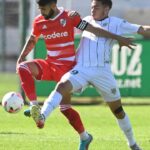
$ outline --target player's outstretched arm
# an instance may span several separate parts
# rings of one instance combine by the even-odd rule
[[[119,39],[119,36],[118,36],[103,29],[99,27],[95,27],[89,23],[84,20],[81,20],[77,27],[79,29],[83,31],[84,30],[88,31],[96,35],[96,36],[109,38],[117,40]],[[80,14],[78,12],[74,11],[69,11],[68,14],[69,17],[72,18],[76,17],[76,16],[80,17]]]
[[[79,29],[83,31],[84,30],[88,31],[94,34],[99,37],[111,38],[112,39],[117,40],[120,46],[120,47],[125,46],[126,46],[131,49],[133,48],[131,47],[136,45],[134,44],[133,43],[133,39],[129,38],[126,38],[112,33],[99,27],[95,27],[89,23],[84,20],[81,20],[77,27]],[[73,18],[75,16],[81,16],[75,11],[70,11],[68,14],[69,17]]]
[[[138,34],[140,34],[147,38],[150,38],[150,26],[141,26],[138,31]]]
[[[118,42],[120,46],[120,47],[125,46],[126,46],[131,49],[133,48],[131,47],[136,45],[134,44],[133,43],[133,39],[131,38],[126,38],[119,35],[114,34],[108,31],[98,27],[95,27],[90,24],[89,23],[85,29],[86,30],[96,35],[97,36],[101,37],[110,38],[118,41]]]
[[[17,65],[20,63],[25,60],[25,58],[34,47],[37,41],[37,38],[32,35],[31,34],[27,41],[25,45],[22,50],[22,51],[17,61]]]
[[[120,36],[119,36],[108,31],[99,27],[95,27],[92,25],[88,23],[87,28],[86,26],[85,30],[90,32],[94,34],[99,37],[111,38],[112,39],[118,40]]]

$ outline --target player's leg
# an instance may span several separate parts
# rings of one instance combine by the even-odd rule
[[[66,95],[73,93],[71,92],[77,91],[81,89],[89,83],[83,78],[84,76],[84,74],[76,70],[71,70],[62,77],[60,82],[56,85],[55,90],[52,92],[51,93],[47,99],[44,103],[44,104],[41,111],[44,115],[46,119],[49,116],[55,108],[58,107],[62,100],[65,95],[68,96]]]
[[[41,113],[44,114],[45,118],[45,119],[52,113],[55,108],[59,106],[63,98],[64,97],[65,97],[70,94],[71,94],[72,86],[70,82],[71,81],[68,81],[64,82],[60,82],[56,85],[55,90],[52,91],[49,96],[44,102],[44,104],[41,110]]]
[[[132,127],[128,116],[123,109],[121,102],[121,100],[116,100],[118,101],[108,102],[107,103],[110,109],[116,118],[119,125],[119,126],[125,135],[127,139],[128,143],[128,144],[132,150],[141,150],[141,149],[136,143],[133,133]]]
[[[52,80],[51,71],[51,69],[48,62],[45,60],[39,59],[35,59],[32,61],[26,61],[22,63],[18,66],[18,71],[20,78],[22,86],[26,94],[30,101],[30,105],[32,106],[33,105],[39,108],[37,109],[41,109],[40,108],[37,104],[38,104],[34,81],[35,79],[40,80]],[[25,116],[31,116],[31,106],[30,108],[24,111]],[[36,116],[37,112],[32,114],[36,114],[33,116]]]
[[[35,122],[37,126],[37,127],[42,128],[44,127],[44,124],[45,120],[49,114],[50,113],[55,109],[55,106],[59,105],[60,102],[62,97],[60,93],[55,90],[51,92],[51,93],[47,99],[44,103],[42,110],[40,110],[37,106],[33,106],[32,109],[31,109],[34,115],[32,117]],[[49,80],[58,82],[61,78],[63,74],[69,70],[70,70],[70,67],[67,66],[57,65],[50,63],[49,60],[37,60],[36,62],[41,65],[42,71],[42,75],[41,80]],[[51,102],[48,100],[52,98],[50,97],[55,97],[52,99],[56,99],[56,101],[52,100],[52,102]],[[42,112],[44,115],[41,115],[41,111]],[[48,88],[47,90],[49,90]]]
[[[82,140],[85,140],[89,138],[89,134],[86,132],[83,124],[79,114],[75,109],[71,107],[71,94],[67,94],[69,95],[65,95],[62,100],[60,106],[60,110],[62,114],[66,117],[73,128],[77,131],[80,136],[81,141]]]
[[[39,108],[35,106],[32,107],[33,111],[35,115],[36,116],[32,116],[32,117],[35,122],[37,126],[37,127],[42,128],[44,127],[45,121],[47,118],[53,111],[56,107],[58,107],[61,102],[63,98],[64,97],[68,97],[66,96],[71,94],[71,92],[72,86],[70,82],[71,81],[67,81],[65,82],[61,82],[57,84],[55,90],[51,92],[51,93],[48,98],[44,101],[44,104],[41,110],[39,110]]]
[[[122,106],[120,98],[120,94],[119,90],[117,86],[117,84],[114,77],[111,72],[110,68],[111,67],[106,65],[105,67],[97,69],[97,77],[92,80],[91,83],[95,86],[99,93],[101,93],[102,96],[107,103],[113,113],[114,114],[121,129],[125,135],[129,145],[129,146],[133,147],[132,146],[136,145],[136,142],[133,135],[132,127],[130,123],[130,121],[127,115],[124,111]],[[139,149],[136,150],[140,150],[140,147]]]
[[[30,104],[37,104],[37,97],[35,89],[34,79],[40,76],[41,76],[42,72],[40,68],[37,63],[36,63],[33,61],[27,61],[23,62],[20,64],[19,65],[17,69],[18,69],[18,73],[20,78],[21,84],[21,85],[23,89],[26,94],[26,95],[30,101]]]
[[[87,82],[83,79],[81,84],[76,80],[73,78],[71,73],[70,72],[65,75],[64,76],[61,81],[56,87],[55,91],[52,92],[42,108],[41,113],[47,118],[49,115],[53,110],[56,107],[61,103],[61,110],[63,113],[68,119],[70,123],[74,128],[80,135],[81,140],[80,141],[79,150],[88,150],[88,147],[92,140],[92,136],[86,132],[83,126],[81,119],[79,115],[75,110],[71,108],[70,103],[70,93],[78,90],[82,88],[82,85],[87,85]],[[77,76],[76,77],[77,79]]]

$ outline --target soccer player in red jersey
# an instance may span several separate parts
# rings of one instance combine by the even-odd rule
[[[100,28],[95,27],[83,20],[78,16],[69,17],[68,15],[69,11],[67,11],[62,8],[58,8],[56,4],[57,4],[57,0],[37,0],[37,3],[42,14],[36,17],[33,23],[33,30],[20,55],[17,62],[17,71],[19,75],[22,87],[30,101],[30,105],[38,105],[36,92],[35,90],[34,79],[39,80],[43,80],[54,81],[58,82],[64,74],[70,70],[76,64],[75,59],[74,35],[74,27],[75,27],[83,31],[84,30],[91,32],[97,36],[102,36],[118,40],[121,44],[125,45],[129,45],[131,41],[119,36],[110,33]],[[77,111],[72,108],[68,101],[70,101],[71,95],[66,95],[63,99],[63,104],[60,105],[60,110],[66,117],[69,121],[73,128],[79,133],[81,141],[81,145],[84,144],[86,148],[92,139],[92,136],[85,131],[83,124]],[[47,51],[47,58],[44,60],[40,59],[36,59],[29,61],[25,61],[25,58],[34,47],[40,35],[42,36],[45,42]],[[34,116],[34,110],[31,109],[31,115]],[[40,129],[43,126],[39,124],[37,125]],[[82,150],[80,146],[79,150]]]

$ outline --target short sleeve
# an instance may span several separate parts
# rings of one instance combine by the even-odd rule
[[[130,34],[137,33],[139,28],[140,28],[140,25],[130,23],[124,20],[122,20],[119,27],[119,30],[121,34]]]
[[[81,21],[81,20],[80,16],[74,16],[72,19],[72,23],[74,27],[77,27],[78,25]]]
[[[33,22],[31,34],[36,37],[39,37],[40,35],[40,33],[38,27],[36,23],[36,20],[33,21]]]

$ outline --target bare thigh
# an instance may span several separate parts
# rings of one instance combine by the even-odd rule
[[[69,93],[64,95],[62,100],[60,104],[61,105],[67,104],[71,104],[71,94]]]
[[[29,61],[23,63],[26,64],[29,68],[30,71],[33,77],[34,75],[35,79],[37,77],[39,73],[39,67],[38,66],[35,62]]]

